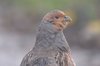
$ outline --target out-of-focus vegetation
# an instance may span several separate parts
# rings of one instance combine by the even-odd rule
[[[99,54],[100,46],[100,8],[100,0],[0,0],[0,59],[0,66],[19,66],[20,63],[23,57],[33,46],[35,42],[36,29],[42,18],[46,13],[50,11],[55,9],[59,9],[63,11],[69,16],[73,19],[73,21],[71,25],[65,30],[64,29],[64,33],[68,42],[71,47],[73,56],[77,65],[78,66],[100,66],[100,52]]]

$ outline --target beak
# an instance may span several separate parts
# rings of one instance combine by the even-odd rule
[[[72,20],[69,16],[65,16],[64,19],[66,22],[72,22]]]

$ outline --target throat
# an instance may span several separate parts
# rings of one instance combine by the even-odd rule
[[[43,30],[41,31],[39,31],[37,35],[36,40],[35,47],[38,47],[47,48],[51,46],[55,43],[55,40],[57,36],[57,33],[53,33]]]
[[[36,40],[35,47],[42,48],[48,48],[58,46],[56,45],[61,45],[66,44],[66,42],[65,38],[63,34],[63,32],[53,33],[43,30],[41,31],[39,31],[37,35]]]
[[[36,40],[35,45],[33,49],[37,48],[35,49],[39,48],[38,49],[42,48],[40,49],[44,48],[43,49],[45,48],[46,49],[59,46],[66,44],[66,40],[64,36],[62,31],[56,32],[58,31],[53,31],[53,30],[49,28],[48,29],[46,25],[42,24],[40,24],[36,38]],[[41,27],[42,26],[44,27]]]

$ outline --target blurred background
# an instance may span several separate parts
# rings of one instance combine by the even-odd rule
[[[71,48],[73,57],[75,61],[77,66],[100,66],[100,0],[0,0],[0,66],[19,66],[23,57],[33,48],[35,40],[37,26],[38,26],[43,16],[48,12],[55,9],[59,9],[63,11],[69,16],[73,19],[73,21],[68,28],[64,30],[64,33],[69,44]]]

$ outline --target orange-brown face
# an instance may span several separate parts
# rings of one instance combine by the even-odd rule
[[[52,11],[48,13],[44,16],[43,21],[53,23],[51,24],[55,27],[53,28],[56,29],[60,31],[62,31],[65,27],[66,29],[66,27],[72,20],[70,17],[65,15],[65,13],[59,10],[56,10]]]

